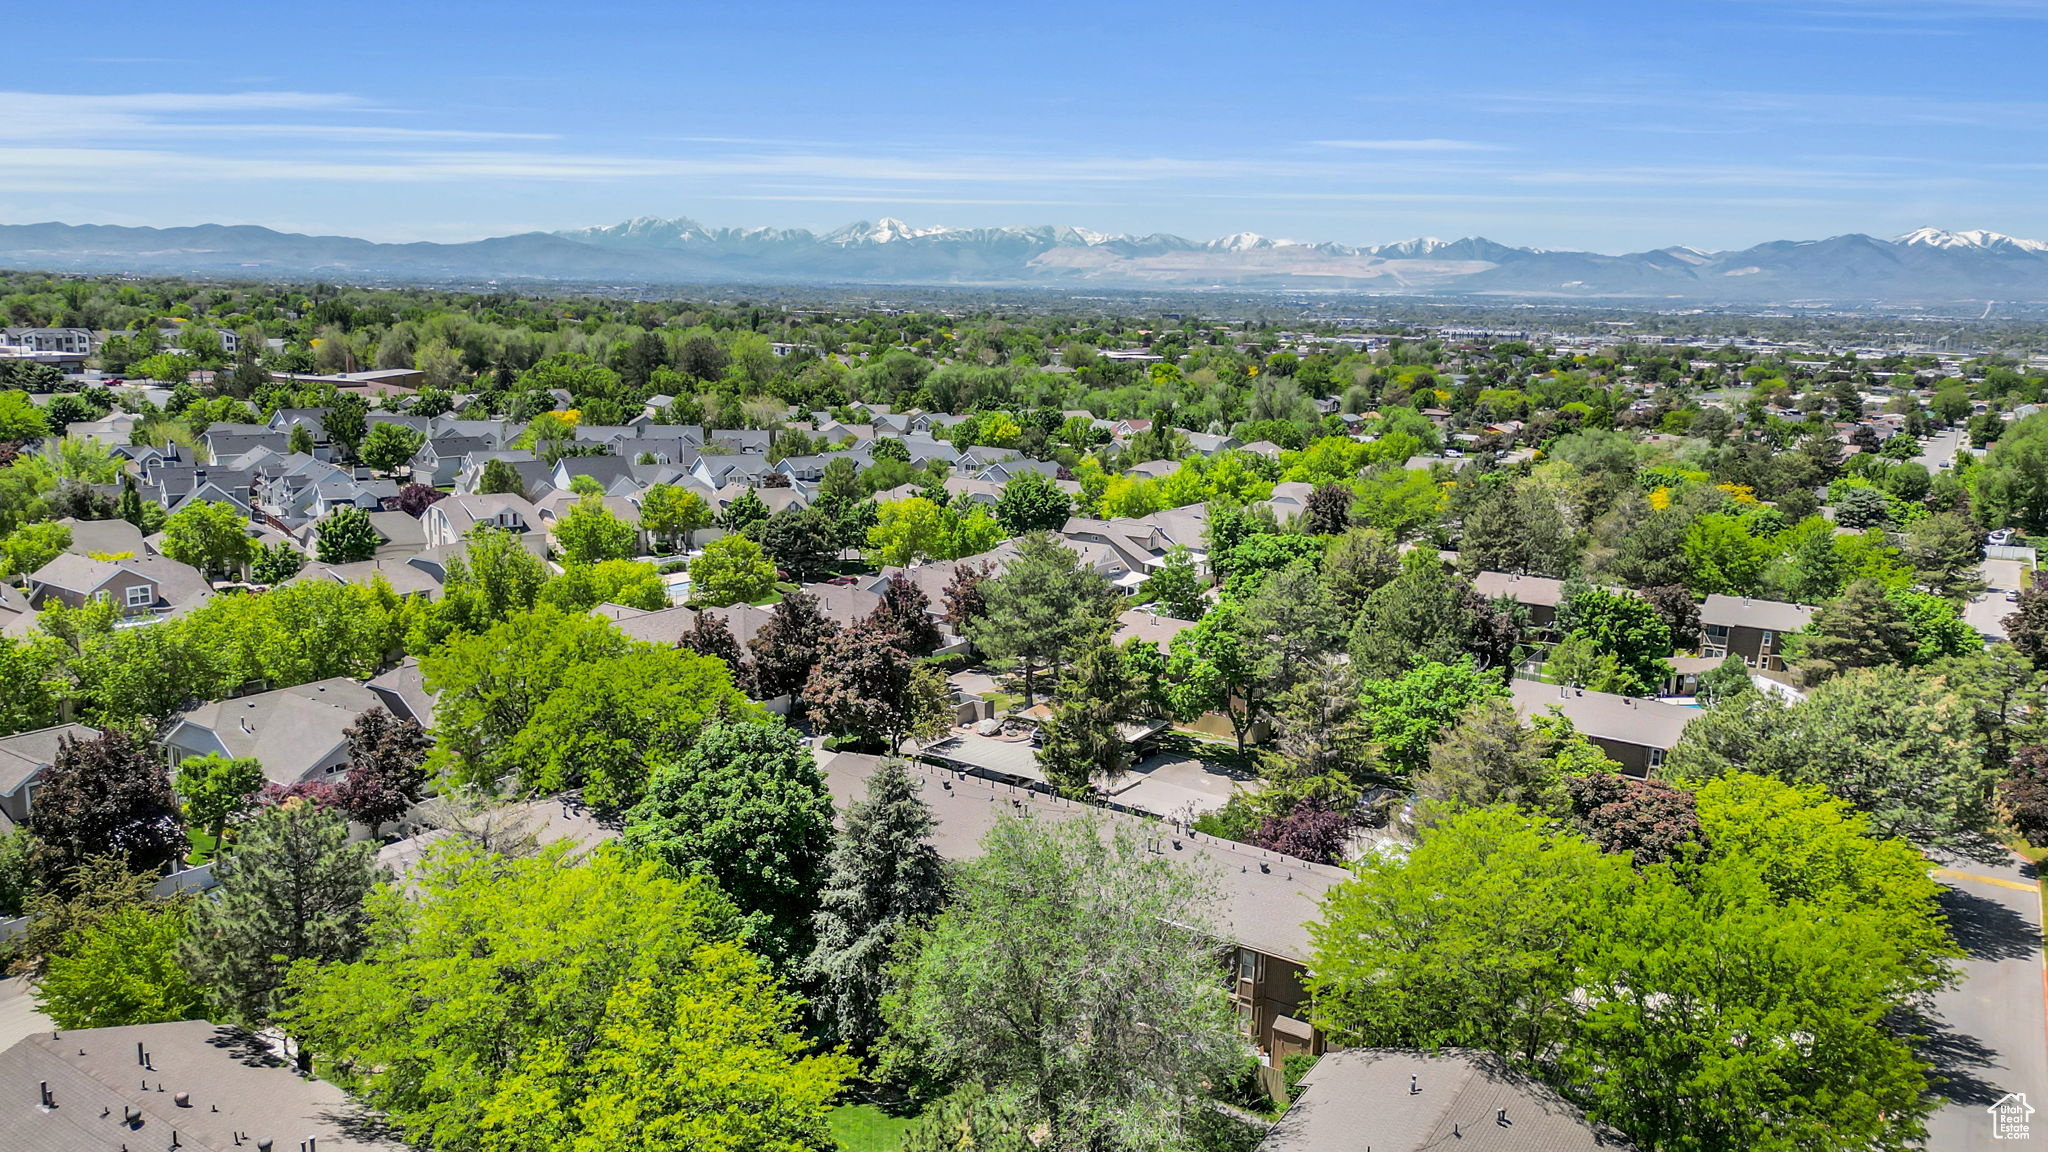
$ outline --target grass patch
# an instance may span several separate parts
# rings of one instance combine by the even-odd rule
[[[1014,694],[1002,691],[993,691],[980,694],[981,698],[989,702],[997,715],[1003,715],[1022,704],[1023,698],[1020,694]]]
[[[2037,847],[2030,844],[2018,836],[2013,836],[2006,840],[2008,847],[2031,863],[2040,864],[2044,858],[2048,858],[2048,847]]]
[[[217,841],[210,835],[202,831],[188,830],[188,838],[191,848],[185,859],[188,865],[196,867],[205,863],[212,858],[218,849]]]
[[[839,1106],[828,1113],[828,1123],[833,1138],[844,1152],[897,1152],[907,1131],[915,1122],[915,1115],[895,1115],[872,1103],[853,1103]]]

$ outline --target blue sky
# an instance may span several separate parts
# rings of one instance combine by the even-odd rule
[[[1062,224],[1208,238],[1238,231],[1354,243],[1479,234],[1514,244],[1621,251],[1681,243],[1712,249],[1857,231],[1888,235],[1926,224],[2048,238],[2048,94],[2039,63],[2048,44],[2048,0],[1664,0],[1660,2],[1089,4],[500,4],[493,7],[359,0],[345,5],[32,5],[9,14],[10,66],[0,77],[0,221],[138,224],[239,223],[394,240],[447,240],[683,214],[711,225],[831,226],[888,215],[923,225]]]

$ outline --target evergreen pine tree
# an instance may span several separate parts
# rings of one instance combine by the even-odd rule
[[[339,814],[301,798],[270,808],[244,826],[238,848],[215,864],[216,890],[196,907],[184,959],[196,978],[211,988],[217,1010],[230,1019],[251,1025],[269,1022],[276,1010],[286,974],[292,963],[304,959],[328,963],[352,960],[364,945],[365,898],[383,876],[373,841],[349,844],[346,820]]]
[[[879,1001],[889,985],[886,970],[902,932],[925,924],[939,912],[946,898],[943,863],[928,839],[936,825],[928,806],[917,794],[917,782],[900,759],[884,759],[867,782],[867,797],[849,808],[829,860],[830,876],[814,920],[816,942],[807,967],[819,986],[813,1002],[831,1041],[863,1048],[879,1036],[883,1027]]]

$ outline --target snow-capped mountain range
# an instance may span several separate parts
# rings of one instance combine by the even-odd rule
[[[204,225],[165,229],[59,224],[0,225],[0,266],[68,271],[465,282],[490,281],[627,284],[807,284],[1271,290],[1327,289],[1402,295],[1443,294],[1693,301],[1869,303],[2048,302],[2048,243],[1982,230],[1919,229],[1888,240],[1855,233],[1810,241],[1774,241],[1734,252],[1681,246],[1617,255],[1508,246],[1483,238],[1422,237],[1366,247],[1276,239],[1245,231],[1203,242],[1169,234],[1111,234],[1070,226],[956,228],[913,225],[889,217],[820,233],[783,227],[713,228],[686,217],[639,217],[619,224],[450,244],[382,244],[358,239],[287,234],[252,226]]]

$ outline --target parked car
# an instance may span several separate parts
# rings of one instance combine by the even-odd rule
[[[2020,591],[2016,589],[2007,589],[2004,594],[2004,599],[2009,602],[2017,602],[2020,598]]]
[[[2009,545],[2015,533],[2010,529],[2000,529],[1990,533],[1987,538],[1987,542],[1990,546],[1999,547]]]

